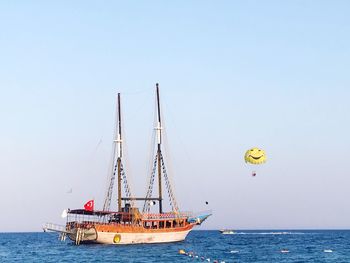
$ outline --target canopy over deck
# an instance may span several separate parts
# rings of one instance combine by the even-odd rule
[[[87,215],[91,215],[104,216],[106,215],[118,213],[119,212],[107,211],[90,211],[83,209],[75,209],[73,210],[68,210],[67,213],[70,214]]]

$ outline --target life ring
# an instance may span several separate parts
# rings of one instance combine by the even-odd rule
[[[116,234],[113,239],[113,243],[119,243],[121,240],[121,235],[117,234]]]

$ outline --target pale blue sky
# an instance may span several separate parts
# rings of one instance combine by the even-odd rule
[[[200,228],[206,229],[225,228],[350,228],[349,198],[350,100],[350,33],[349,1],[173,1],[59,1],[2,1],[0,5],[0,147],[1,203],[0,231],[37,231],[45,221],[61,222],[60,213],[65,208],[81,207],[90,198],[95,197],[97,207],[102,207],[112,141],[116,92],[122,92],[122,98],[130,175],[137,195],[144,195],[154,106],[154,84],[159,81],[166,126],[168,132],[172,169],[178,200],[182,209],[197,211],[212,208],[215,214]],[[260,167],[256,179],[250,176],[251,170],[243,161],[244,151],[255,145],[266,150],[269,162]],[[72,187],[73,194],[66,193]]]

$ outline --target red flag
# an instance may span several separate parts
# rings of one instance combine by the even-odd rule
[[[87,211],[93,211],[94,209],[94,200],[90,200],[84,205],[84,209]]]

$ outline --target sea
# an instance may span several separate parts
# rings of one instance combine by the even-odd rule
[[[121,245],[123,246],[93,244],[76,246],[68,239],[64,242],[59,241],[57,233],[0,233],[0,262],[146,262],[257,262],[277,262],[281,263],[288,262],[350,262],[350,230],[248,230],[237,230],[231,235],[224,235],[217,231],[198,230],[190,232],[185,241],[174,243],[138,245]],[[181,255],[180,250],[183,250]]]

